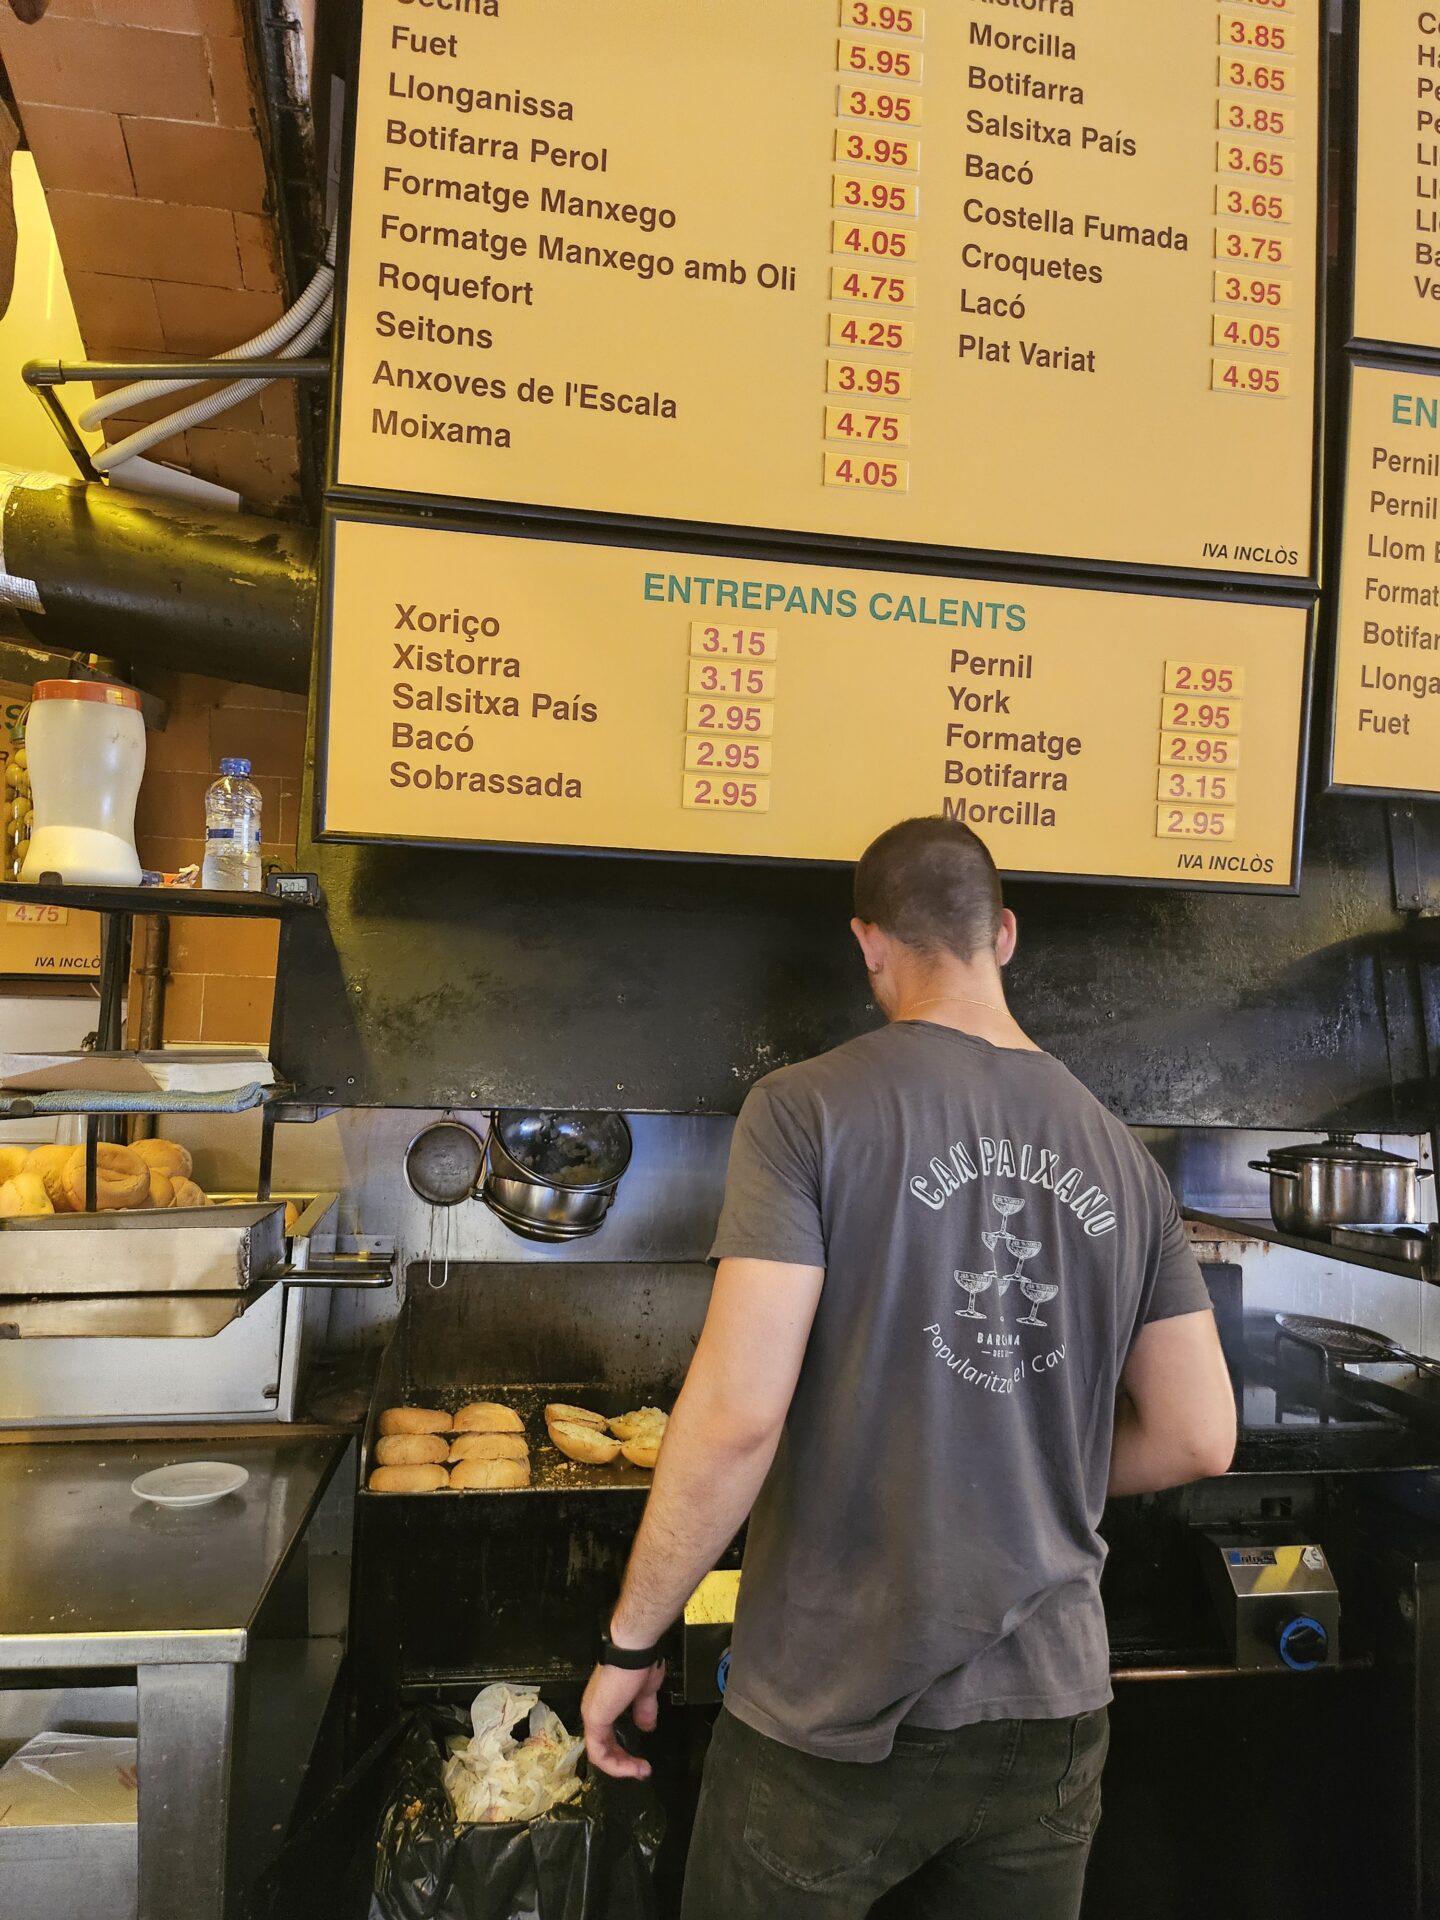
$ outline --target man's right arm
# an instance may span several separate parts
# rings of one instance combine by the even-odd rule
[[[1117,1406],[1108,1490],[1112,1496],[1147,1493],[1226,1473],[1234,1454],[1237,1428],[1235,1400],[1212,1312],[1196,1311],[1150,1321],[1141,1330],[1123,1370]]]

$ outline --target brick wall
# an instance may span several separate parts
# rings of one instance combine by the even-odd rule
[[[294,864],[305,748],[305,697],[190,675],[155,678],[152,688],[170,704],[165,731],[147,733],[147,762],[136,817],[137,846],[143,866],[169,872],[203,857],[204,793],[218,773],[221,757],[246,756],[263,797],[263,857]],[[266,1040],[269,1028],[278,935],[274,922],[174,918],[171,925],[164,1033],[166,1042],[240,1043]],[[132,983],[132,1021],[139,1018],[138,984]]]
[[[265,158],[237,0],[52,0],[41,20],[29,25],[0,3],[0,53],[47,198],[86,350],[93,357],[191,357],[212,355],[264,329],[284,308],[274,225],[268,213]],[[203,426],[158,447],[152,455],[239,491],[250,508],[272,511],[298,501],[298,444],[293,390],[282,383]],[[167,409],[163,403],[105,425],[112,441]]]

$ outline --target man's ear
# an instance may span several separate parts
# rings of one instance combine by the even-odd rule
[[[878,972],[883,962],[883,949],[884,935],[881,929],[856,917],[851,919],[850,928],[860,948],[868,971]]]
[[[1002,908],[1000,930],[996,940],[995,955],[997,965],[1002,968],[1008,965],[1014,954],[1018,943],[1018,929],[1015,916],[1011,910]]]

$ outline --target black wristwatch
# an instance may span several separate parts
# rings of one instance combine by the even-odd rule
[[[634,1650],[617,1646],[611,1639],[607,1629],[601,1628],[598,1664],[633,1671],[648,1669],[658,1663],[661,1656],[659,1643],[647,1649]]]

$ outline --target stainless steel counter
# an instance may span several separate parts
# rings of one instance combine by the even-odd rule
[[[0,1445],[0,1667],[7,1669],[243,1660],[250,1628],[271,1586],[302,1532],[348,1440],[337,1438],[201,1440],[185,1443],[124,1440]],[[240,1492],[208,1507],[184,1511],[157,1508],[130,1493],[137,1475],[170,1462],[216,1458],[245,1466],[251,1478]]]
[[[267,1597],[293,1554],[351,1436],[289,1437],[281,1433],[261,1439],[63,1441],[0,1445],[0,1675],[98,1668],[135,1669],[139,1736],[139,1912],[148,1920],[220,1920],[227,1908],[226,1859],[236,1725],[251,1634]],[[251,1477],[239,1494],[192,1511],[157,1509],[130,1493],[136,1475],[170,1462],[218,1458],[244,1465]]]

